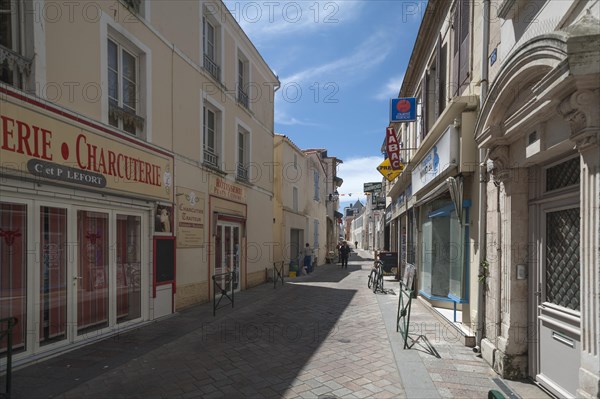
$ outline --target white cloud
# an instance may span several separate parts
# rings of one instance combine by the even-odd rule
[[[233,16],[253,42],[258,44],[270,41],[279,40],[283,38],[296,35],[301,32],[303,34],[329,29],[338,25],[356,20],[366,2],[360,1],[283,1],[279,2],[267,1],[254,1],[250,2],[242,1],[225,1],[225,4]]]
[[[337,189],[340,194],[340,203],[355,203],[358,199],[365,205],[366,197],[363,192],[364,187],[364,183],[373,182],[381,182],[383,177],[376,168],[384,159],[380,156],[371,156],[346,160],[339,165],[337,175],[343,179],[343,185]]]
[[[318,66],[307,68],[281,80],[283,86],[292,82],[297,83],[305,82],[309,80],[321,80],[329,77],[338,81],[350,77],[356,78],[362,72],[380,64],[384,61],[392,49],[385,40],[387,35],[384,31],[379,31],[369,36],[352,51],[350,56],[337,59]]]
[[[274,117],[275,119],[275,123],[287,126],[299,125],[300,126],[319,126],[319,124],[307,121],[297,119],[296,117],[291,116],[285,111],[281,105],[277,106],[278,100],[275,107],[275,113]]]
[[[399,92],[404,78],[404,74],[394,77],[388,80],[388,81],[379,91],[374,98],[377,100],[387,100],[393,98],[397,98]]]

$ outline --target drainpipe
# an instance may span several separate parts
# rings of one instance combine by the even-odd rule
[[[478,154],[480,178],[479,179],[479,201],[478,205],[479,227],[478,231],[479,253],[479,271],[478,275],[482,275],[486,271],[482,270],[482,261],[486,260],[486,232],[487,226],[486,219],[487,197],[486,165],[489,155],[489,150],[480,149]],[[480,110],[481,110],[487,98],[488,86],[488,62],[489,42],[490,0],[483,0],[482,30],[481,75],[480,98]],[[485,293],[486,287],[483,282],[479,282],[477,303],[478,305],[477,326],[476,343],[475,351],[480,352],[481,348],[481,342],[485,334],[485,318],[486,308]]]

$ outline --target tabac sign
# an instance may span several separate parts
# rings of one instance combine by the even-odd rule
[[[129,139],[97,133],[95,127],[83,128],[67,122],[70,115],[64,112],[62,116],[50,117],[34,110],[1,99],[0,104],[0,168],[9,173],[13,172],[83,187],[114,191],[171,201],[173,197],[172,182],[173,160],[172,156]]]

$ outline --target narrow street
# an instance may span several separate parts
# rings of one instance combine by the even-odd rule
[[[197,306],[146,326],[16,371],[13,376],[13,398],[129,398],[243,398],[403,398],[467,397],[485,398],[490,389],[502,390],[494,380],[499,378],[471,349],[463,346],[456,335],[416,299],[411,318],[411,336],[427,335],[418,339],[410,349],[403,350],[401,335],[395,331],[398,283],[386,282],[386,294],[375,294],[367,288],[366,279],[372,263],[366,252],[359,251],[365,258],[353,253],[347,271],[333,264],[318,267],[311,275],[286,280],[285,286],[268,284],[240,293],[235,299],[235,308],[222,308],[212,317],[212,304]],[[535,386],[510,383],[520,397],[543,398],[548,397]]]

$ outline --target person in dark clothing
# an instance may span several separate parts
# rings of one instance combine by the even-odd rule
[[[340,251],[341,267],[347,269],[348,264],[348,260],[350,252],[350,247],[349,247],[347,242],[344,242],[340,248]]]

